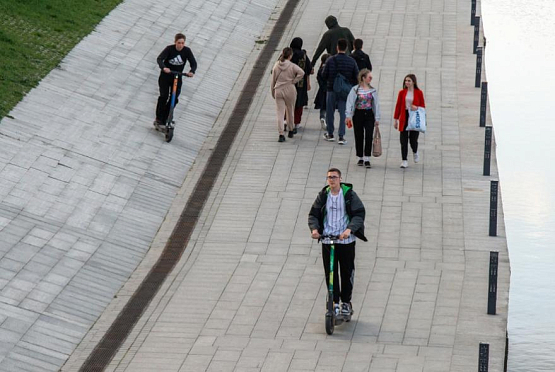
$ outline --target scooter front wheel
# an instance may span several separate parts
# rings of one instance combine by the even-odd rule
[[[325,318],[325,324],[326,332],[328,335],[332,335],[334,331],[334,317],[332,313],[326,313]]]
[[[168,128],[166,133],[165,136],[166,142],[170,143],[173,137],[174,128],[170,128],[172,127]]]

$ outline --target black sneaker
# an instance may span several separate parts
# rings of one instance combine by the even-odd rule
[[[285,142],[285,136],[283,135],[279,135],[278,143],[279,142]]]
[[[358,160],[357,165],[359,166],[363,166],[364,165],[364,161],[361,159],[362,160]]]
[[[333,134],[331,135],[327,133],[324,134],[324,139],[327,141],[332,142],[334,141],[334,137]]]
[[[366,168],[371,168],[371,163],[369,161],[365,161],[364,164]]]
[[[297,128],[295,127],[292,132],[294,133],[292,134],[297,134]]]
[[[347,142],[342,135],[341,137],[340,135],[338,142],[338,144],[343,145],[347,143]]]
[[[289,131],[288,134],[288,138],[293,138],[294,136],[294,131]]]

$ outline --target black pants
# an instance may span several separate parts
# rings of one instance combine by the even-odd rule
[[[406,122],[403,130],[400,134],[401,151],[402,155],[402,160],[407,160],[408,152],[408,144],[410,139],[410,145],[414,154],[418,151],[418,145],[419,131],[407,131],[408,122],[409,114],[408,110],[406,110]]]
[[[172,74],[167,74],[162,72],[159,77],[158,81],[160,94],[158,98],[156,110],[156,119],[163,123],[165,123],[168,117],[171,103],[171,92],[173,84],[173,78],[174,78]],[[182,80],[181,75],[178,80],[177,87],[175,104],[176,106],[178,102],[178,98],[180,94],[182,84]]]
[[[355,267],[354,263],[355,259],[355,242],[348,244],[335,244],[334,262],[333,293],[333,299],[335,303],[339,303],[340,297],[342,302],[347,303],[351,302],[352,293],[354,282]],[[326,288],[329,288],[330,254],[330,245],[326,244],[322,244],[322,254],[326,280]],[[339,271],[341,278],[341,283],[339,280]]]
[[[353,118],[354,136],[355,140],[356,154],[357,157],[361,157],[365,156],[370,157],[372,153],[372,145],[375,119],[373,111],[370,109],[356,109]]]

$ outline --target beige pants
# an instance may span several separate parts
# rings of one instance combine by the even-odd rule
[[[286,118],[288,131],[293,131],[294,127],[294,107],[296,100],[297,93],[294,85],[291,84],[275,90],[275,97],[277,112],[277,117],[278,131],[280,135],[284,135],[284,126],[283,128],[284,115]]]

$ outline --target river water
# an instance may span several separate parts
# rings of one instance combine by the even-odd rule
[[[482,0],[482,15],[487,43],[485,60],[491,111],[496,139],[499,172],[512,273],[509,308],[509,372],[520,372],[555,371],[555,255],[555,26],[555,0]]]

